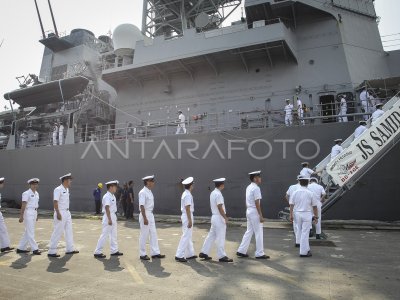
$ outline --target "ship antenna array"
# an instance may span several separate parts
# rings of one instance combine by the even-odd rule
[[[57,37],[59,37],[58,30],[57,28],[55,19],[50,0],[48,0],[48,4],[52,20],[54,29],[54,32]],[[35,5],[38,16],[39,21],[42,33],[43,39],[47,38],[46,37],[42,20],[37,2],[37,0],[34,0]]]

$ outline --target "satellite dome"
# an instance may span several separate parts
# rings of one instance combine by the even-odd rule
[[[140,30],[134,25],[130,24],[121,24],[115,28],[112,38],[114,47],[114,53],[119,56],[132,55],[134,49],[137,41],[144,40],[144,37]]]

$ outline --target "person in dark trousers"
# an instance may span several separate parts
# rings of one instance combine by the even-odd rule
[[[133,188],[134,184],[132,180],[128,182],[128,195],[126,200],[127,206],[126,220],[127,219],[134,219],[133,215],[134,211],[134,193]]]
[[[119,198],[122,205],[123,212],[123,216],[127,217],[127,207],[128,189],[128,184],[126,183],[124,183],[123,187],[121,189],[120,198]]]
[[[103,186],[103,184],[102,183],[98,183],[97,187],[93,192],[93,194],[95,202],[95,213],[96,215],[101,214],[101,190]]]

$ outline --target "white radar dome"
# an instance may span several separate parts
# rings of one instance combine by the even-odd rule
[[[132,55],[134,49],[137,41],[144,40],[144,37],[139,28],[134,25],[130,24],[121,24],[115,28],[113,34],[112,38],[114,47],[114,53],[119,56]]]

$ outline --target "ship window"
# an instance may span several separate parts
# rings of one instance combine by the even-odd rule
[[[325,117],[322,120],[323,123],[329,123],[334,122],[337,120],[335,118],[330,116],[336,115],[335,100],[335,96],[333,95],[322,95],[324,96],[320,96],[320,103],[321,115]]]

